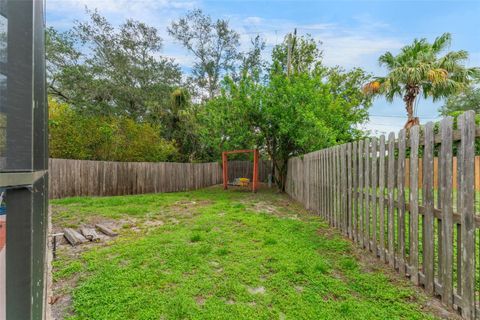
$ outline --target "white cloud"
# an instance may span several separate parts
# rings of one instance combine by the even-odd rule
[[[402,47],[404,43],[401,39],[391,36],[383,36],[378,30],[388,30],[388,24],[365,17],[354,18],[355,26],[347,26],[321,21],[303,24],[291,20],[281,19],[268,19],[260,17],[243,17],[239,15],[230,15],[228,18],[232,27],[241,34],[242,49],[246,50],[250,44],[250,39],[259,34],[265,41],[268,49],[283,41],[284,36],[296,28],[299,35],[309,34],[317,40],[322,42],[321,48],[324,53],[324,61],[326,65],[332,66],[339,65],[346,68],[361,67],[375,73],[380,72],[377,61],[378,57],[387,51],[394,51]]]
[[[122,23],[127,19],[132,19],[144,22],[151,26],[157,28],[159,34],[163,40],[163,49],[161,55],[173,58],[185,69],[189,69],[193,64],[193,57],[178,43],[168,35],[167,28],[171,23],[171,21],[185,14],[185,11],[198,7],[200,0],[79,0],[75,1],[71,0],[47,0],[47,25],[52,26],[60,30],[65,30],[70,29],[73,25],[75,20],[84,20],[87,16],[85,12],[86,7],[92,10],[97,9],[101,15],[105,16],[113,25],[118,25]]]
[[[47,10],[62,12],[74,10],[82,10],[86,7],[99,9],[98,10],[103,13],[110,13],[114,12],[119,13],[125,13],[129,14],[133,12],[148,12],[152,10],[173,9],[190,9],[196,6],[198,2],[194,0],[144,0],[140,1],[124,0],[47,0]]]
[[[299,28],[305,30],[328,30],[337,27],[337,25],[336,24],[324,23],[313,23],[315,24],[310,24],[300,25]]]
[[[263,19],[259,17],[255,16],[251,16],[244,19],[245,24],[252,25],[260,25],[263,21]]]
[[[337,36],[331,33],[330,34],[318,35],[317,38],[323,42],[322,48],[324,51],[324,57],[326,65],[338,65],[349,68],[352,67],[368,67],[369,71],[374,71],[376,68],[378,55],[379,56],[387,51],[394,50],[402,47],[403,43],[396,39],[383,37],[372,35],[358,35],[360,36],[349,35]]]
[[[325,64],[330,66],[339,65],[348,68],[359,66],[376,73],[380,71],[377,64],[378,56],[388,50],[394,50],[400,48],[403,44],[400,40],[393,37],[381,36],[376,30],[385,30],[389,26],[381,21],[375,21],[369,17],[358,17],[354,19],[356,25],[348,27],[324,21],[320,21],[300,24],[291,20],[266,18],[259,16],[244,16],[238,14],[219,17],[229,19],[231,26],[241,34],[241,50],[246,51],[250,46],[250,41],[258,34],[266,41],[267,49],[265,57],[269,56],[271,48],[282,41],[285,35],[297,28],[299,34],[309,33],[316,39],[322,42]],[[173,56],[183,66],[189,68],[193,63],[193,59],[187,51],[181,48],[167,33],[167,28],[173,19],[185,14],[186,10],[201,6],[200,0],[75,0],[47,0],[47,12],[55,19],[47,19],[48,24],[61,29],[68,29],[76,18],[80,20],[85,18],[84,8],[97,9],[113,23],[118,24],[129,18],[140,20],[156,27],[164,40],[164,53]]]

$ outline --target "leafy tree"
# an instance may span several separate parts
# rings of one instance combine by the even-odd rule
[[[466,68],[465,63],[468,58],[468,53],[462,50],[458,51],[450,51],[440,56],[449,46],[451,42],[451,36],[448,32],[435,39],[433,43],[429,43],[426,39],[415,39],[412,44],[402,48],[399,54],[395,56],[391,53],[387,52],[379,58],[379,63],[387,68],[388,74],[384,77],[379,77],[365,86],[365,91],[372,94],[380,94],[385,96],[390,103],[397,96],[404,99],[408,119],[404,127],[408,128],[419,123],[418,117],[414,117],[416,98],[423,94],[424,98],[432,97],[434,101],[456,94],[466,89],[471,83],[473,79],[480,77],[480,70],[476,68]]]
[[[320,42],[315,41],[309,34],[297,38],[296,31],[293,35],[289,34],[285,37],[282,43],[274,47],[272,54],[272,59],[273,63],[272,68],[274,68],[276,72],[282,71],[288,75],[294,73],[308,73],[325,69],[321,62],[322,60],[322,52],[319,48]]]
[[[200,106],[191,103],[190,94],[186,89],[178,88],[171,93],[171,100],[168,108],[163,108],[163,114],[160,114],[160,122],[164,130],[163,137],[169,140],[174,141],[181,155],[179,160],[190,162],[201,159],[201,154],[199,151],[199,136],[197,130],[198,130],[197,111]]]
[[[241,58],[240,73],[232,78],[239,80],[244,72],[249,76],[257,81],[260,81],[265,70],[267,66],[266,62],[262,59],[262,53],[266,46],[265,40],[258,35],[253,39],[251,39],[251,48],[247,52],[241,53]]]
[[[273,50],[273,62],[266,82],[258,82],[245,72],[238,82],[228,79],[224,81],[222,94],[207,103],[204,111],[206,115],[204,123],[204,143],[218,156],[222,150],[236,148],[259,148],[271,158],[275,166],[277,183],[281,191],[285,189],[288,159],[292,157],[340,143],[346,142],[358,137],[363,133],[354,126],[366,120],[368,116],[367,110],[370,105],[370,99],[363,94],[362,85],[368,78],[362,70],[356,69],[347,73],[338,68],[331,69],[321,66],[321,62],[315,42],[314,47],[309,50],[311,56],[302,58],[301,62],[294,64],[293,72],[289,75],[285,67],[281,67],[287,46],[283,44]],[[299,48],[305,48],[311,43],[308,37],[297,38]]]
[[[172,22],[171,26],[168,29],[169,34],[177,40],[195,56],[196,60],[193,66],[192,73],[193,79],[199,89],[207,92],[209,98],[213,98],[218,93],[220,81],[225,74],[232,71],[239,57],[238,49],[239,47],[239,34],[235,31],[230,29],[227,21],[220,19],[213,21],[210,16],[205,15],[201,10],[197,9],[187,13],[185,17]]]
[[[87,11],[89,19],[83,22],[76,22],[72,30],[60,33],[51,28],[47,29],[47,64],[49,93],[79,109],[92,114],[115,115],[129,116],[134,119],[143,120],[151,115],[153,110],[157,110],[169,104],[171,91],[180,85],[181,73],[178,66],[172,59],[161,57],[162,41],[156,29],[138,21],[128,20],[117,29],[96,11]]]
[[[446,100],[442,106],[439,111],[441,115],[445,116],[450,115],[455,112],[461,111],[474,110],[477,114],[480,113],[480,88],[478,88],[471,86],[464,91],[456,95],[449,96]]]

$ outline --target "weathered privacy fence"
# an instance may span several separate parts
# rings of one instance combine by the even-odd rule
[[[55,159],[49,159],[49,166],[49,194],[50,198],[59,198],[77,196],[105,196],[182,191],[193,190],[221,183],[222,176],[221,166],[217,163],[176,163],[162,162],[158,163],[136,162],[117,162]]]
[[[161,162],[157,163],[141,162],[120,162],[56,159],[49,159],[49,197],[53,199],[76,196],[106,196],[136,194],[170,192],[193,190],[222,183],[222,171],[221,166],[218,162],[206,163],[181,163]],[[251,177],[253,169],[251,161],[232,161],[229,166],[229,177]],[[269,161],[259,161],[260,181],[266,181],[271,166]]]
[[[228,180],[232,181],[236,178],[244,177],[249,178],[253,177],[253,161],[248,161],[230,160],[228,163]],[[268,175],[271,174],[271,169],[272,165],[271,161],[260,160],[258,165],[259,175],[259,182],[268,182]]]
[[[397,140],[394,133],[390,133],[387,142],[384,136],[342,145],[290,159],[287,181],[287,192],[310,209],[317,211],[333,226],[338,228],[347,236],[363,248],[374,253],[377,257],[411,279],[413,283],[423,286],[428,293],[441,297],[443,303],[460,311],[464,319],[480,318],[479,302],[478,261],[478,244],[477,229],[480,225],[480,219],[476,216],[475,195],[475,137],[480,136],[480,130],[475,127],[475,114],[469,110],[458,118],[457,130],[453,130],[453,120],[450,116],[441,121],[439,133],[434,134],[434,126],[431,122],[421,128],[417,126],[408,131],[400,130]],[[453,157],[455,152],[457,159],[455,181],[458,188],[453,189]],[[438,152],[438,170],[434,171],[434,152]],[[423,165],[423,179],[419,185],[419,163]],[[408,153],[409,179],[407,186],[405,176]],[[438,180],[438,191],[434,187],[434,180]]]

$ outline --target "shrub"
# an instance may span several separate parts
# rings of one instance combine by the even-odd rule
[[[49,99],[49,133],[50,157],[55,158],[114,161],[146,161],[150,162],[161,161],[176,161],[179,155],[174,143],[161,138],[161,128],[146,122],[138,122],[128,117],[100,116],[94,116],[84,115],[72,109],[69,105]]]

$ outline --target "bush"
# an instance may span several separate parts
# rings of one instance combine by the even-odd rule
[[[143,161],[151,162],[162,161],[176,161],[179,157],[179,153],[173,142],[161,138],[161,128],[146,122],[137,122],[132,119],[125,117],[101,116],[90,116],[84,115],[74,110],[68,105],[49,99],[49,133],[50,157],[56,158],[113,161],[130,161],[134,162]]]

